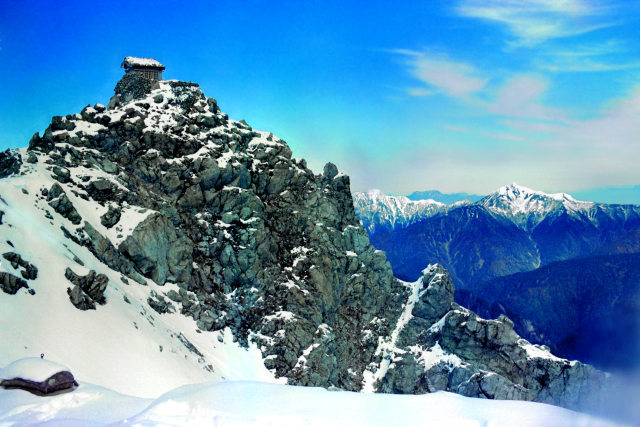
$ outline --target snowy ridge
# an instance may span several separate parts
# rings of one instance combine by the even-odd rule
[[[354,205],[366,229],[370,232],[374,232],[378,228],[391,230],[397,227],[405,227],[422,219],[436,215],[447,210],[447,205],[433,200],[423,200],[413,201],[404,196],[393,196],[387,195],[376,189],[365,192],[358,192],[353,194]]]

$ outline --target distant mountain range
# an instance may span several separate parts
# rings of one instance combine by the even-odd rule
[[[463,201],[449,205],[431,200],[414,201],[402,196],[388,196],[377,190],[354,194],[355,210],[368,232],[373,245],[386,252],[397,276],[409,280],[415,280],[426,265],[435,262],[443,263],[451,272],[458,287],[464,288],[474,283],[518,272],[532,270],[548,263],[588,255],[618,239],[622,239],[640,224],[640,205],[611,205],[580,201],[565,193],[548,194],[512,184],[501,188],[474,203]]]
[[[633,186],[625,186],[594,188],[571,191],[571,195],[578,200],[590,201],[599,203],[614,204],[640,204],[640,184]],[[430,199],[447,204],[452,204],[459,201],[467,200],[471,202],[475,202],[483,198],[483,195],[464,193],[442,193],[436,190],[429,190],[427,191],[415,191],[406,197],[412,200],[426,200]]]
[[[565,357],[579,357],[599,364],[596,348],[589,352],[585,350],[587,333],[572,338],[573,318],[560,316],[565,326],[558,326],[550,320],[549,310],[542,310],[539,304],[547,298],[566,314],[576,310],[589,311],[594,298],[602,298],[611,314],[622,305],[615,299],[637,295],[640,285],[637,275],[625,275],[622,266],[636,259],[632,256],[619,256],[613,264],[610,256],[640,253],[640,205],[611,205],[580,201],[565,193],[549,194],[512,184],[501,188],[475,202],[460,202],[448,205],[431,200],[413,201],[405,197],[387,196],[377,191],[354,194],[355,209],[369,233],[371,243],[378,249],[385,251],[395,275],[404,280],[414,280],[428,264],[438,262],[449,270],[456,286],[456,297],[459,303],[477,309],[485,315],[506,314],[516,319],[516,330],[527,338],[548,344]],[[568,288],[583,283],[578,281],[571,286],[564,273],[578,271],[596,271],[577,293]],[[604,287],[616,283],[616,290],[595,294],[598,282]],[[591,260],[592,269],[582,268],[586,258]],[[542,285],[530,285],[541,277],[545,278]],[[625,356],[621,356],[620,364],[628,363]],[[610,323],[604,323],[603,328],[608,331]],[[517,285],[526,279],[527,285]],[[555,327],[557,334],[549,333]],[[559,333],[566,326],[566,333]]]

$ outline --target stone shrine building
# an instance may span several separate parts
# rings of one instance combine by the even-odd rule
[[[151,58],[143,58],[128,56],[122,61],[121,68],[125,68],[125,73],[138,72],[142,74],[142,76],[150,80],[157,81],[162,80],[162,71],[165,70],[165,66],[155,59]]]

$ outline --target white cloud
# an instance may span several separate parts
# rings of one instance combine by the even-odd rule
[[[528,75],[518,75],[507,81],[499,90],[495,99],[485,105],[490,113],[507,116],[533,119],[558,121],[563,120],[564,114],[561,110],[548,107],[542,104],[541,99],[544,93],[548,88],[548,82],[541,77]]]
[[[577,122],[573,126],[558,133],[558,138],[574,148],[583,150],[588,147],[600,153],[610,150],[616,150],[620,153],[627,152],[633,153],[634,164],[640,156],[640,109],[640,85],[633,89],[627,97],[620,100],[598,117]]]
[[[614,25],[606,19],[612,8],[592,1],[580,0],[461,0],[456,10],[461,16],[480,19],[500,24],[506,27],[507,31],[517,39],[511,45],[519,45],[532,46],[547,40],[578,35]]]
[[[547,90],[549,85],[546,79],[538,75],[524,74],[513,75],[497,89],[487,87],[489,79],[481,74],[476,68],[469,64],[452,60],[441,54],[430,54],[404,49],[397,49],[390,52],[407,56],[407,64],[410,74],[429,87],[413,87],[406,90],[408,94],[415,97],[424,97],[439,93],[461,99],[471,106],[478,107],[491,114],[540,120],[562,121],[566,115],[563,111],[545,106],[542,102],[543,95]],[[520,140],[517,136],[510,140]]]
[[[392,52],[407,56],[411,74],[420,81],[427,84],[432,88],[447,95],[457,97],[465,97],[484,88],[488,81],[488,79],[481,77],[479,72],[473,67],[465,63],[451,60],[443,55],[432,55],[425,53],[402,49],[397,49]],[[421,96],[425,93],[426,89],[412,94],[410,89],[409,93],[416,96]]]

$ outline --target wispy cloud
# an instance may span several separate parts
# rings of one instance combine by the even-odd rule
[[[563,120],[565,114],[561,110],[552,108],[544,105],[542,101],[543,94],[547,91],[549,83],[544,78],[532,75],[517,75],[508,80],[498,91],[497,96],[491,101],[486,104],[486,109],[491,113],[504,116],[518,117],[541,120],[552,120],[554,121]]]
[[[409,87],[408,92],[409,95],[417,97],[430,96],[436,93],[437,92],[423,88],[410,88]]]
[[[391,52],[406,56],[410,71],[413,76],[422,82],[428,85],[430,89],[422,89],[418,90],[415,88],[409,90],[409,95],[420,96],[424,96],[428,90],[440,92],[455,97],[464,97],[480,90],[487,84],[488,79],[481,76],[478,70],[468,64],[449,59],[447,56],[439,54],[431,54],[402,49],[398,49]]]
[[[610,40],[605,42],[588,45],[580,45],[574,46],[570,49],[565,46],[560,48],[552,46],[539,52],[538,58],[535,63],[539,69],[554,72],[602,72],[627,70],[636,68],[640,68],[640,60],[629,58],[629,50],[627,46],[623,41],[617,40]]]
[[[444,129],[454,132],[476,135],[484,138],[501,140],[506,141],[511,141],[520,142],[527,141],[527,138],[520,135],[506,133],[477,131],[468,129],[456,126],[446,125],[445,124]]]
[[[455,10],[462,16],[470,18],[475,18],[502,25],[516,39],[508,43],[512,46],[532,46],[550,39],[574,36],[611,26],[616,24],[609,17],[612,7],[586,0],[461,0]]]
[[[453,60],[442,54],[435,55],[406,49],[398,49],[390,52],[407,56],[407,66],[410,74],[419,81],[427,85],[426,87],[414,87],[407,89],[408,95],[416,97],[424,97],[439,93],[463,100],[467,104],[481,109],[493,115],[523,118],[538,120],[559,121],[566,120],[566,113],[561,110],[546,106],[543,102],[544,95],[549,86],[548,80],[537,74],[514,74],[499,86],[487,87],[490,79],[482,74],[470,64]]]
[[[596,61],[589,59],[582,59],[578,60],[574,59],[565,58],[563,59],[559,59],[553,62],[544,62],[539,65],[540,69],[553,72],[598,72],[619,71],[640,68],[640,61],[621,63],[609,63],[602,61]]]
[[[555,134],[563,130],[568,125],[563,124],[543,122],[539,122],[524,120],[518,120],[510,119],[501,121],[500,124],[514,130],[521,132],[538,136],[545,135]]]

